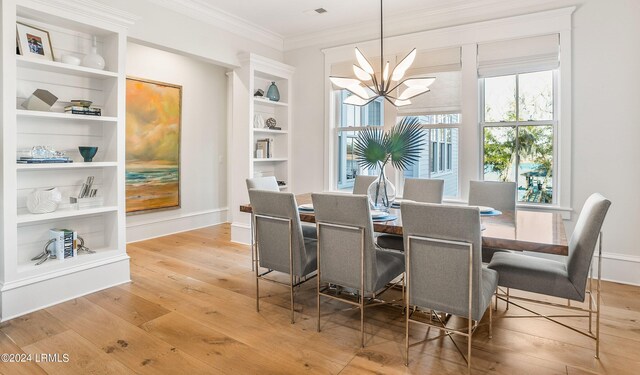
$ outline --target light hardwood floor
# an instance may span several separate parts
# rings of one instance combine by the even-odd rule
[[[251,271],[248,247],[231,243],[228,224],[130,244],[132,282],[51,307],[4,323],[0,325],[0,353],[65,353],[69,355],[69,363],[0,363],[0,374],[125,374],[134,373],[157,374],[299,374],[303,373],[342,374],[458,374],[466,371],[464,362],[448,339],[436,340],[411,348],[409,368],[403,365],[404,320],[399,310],[389,307],[374,307],[366,311],[366,348],[359,349],[359,313],[355,311],[339,312],[346,306],[336,302],[323,302],[323,313],[332,313],[322,318],[322,332],[316,333],[315,280],[303,286],[297,293],[295,325],[289,323],[288,289],[268,283],[261,283],[261,312],[255,312],[255,282]],[[639,374],[640,367],[640,288],[604,282],[603,303],[601,360],[594,359],[594,341],[539,319],[499,319],[505,314],[518,314],[516,307],[505,312],[503,302],[495,316],[493,338],[489,339],[486,325],[480,327],[473,339],[473,373],[522,374]],[[423,326],[413,325],[411,331],[412,340],[423,339],[428,334]]]

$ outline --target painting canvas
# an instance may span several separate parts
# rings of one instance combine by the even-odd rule
[[[127,78],[126,93],[126,207],[127,213],[143,212],[152,210],[180,208],[180,143],[181,121],[181,86],[134,78]]]

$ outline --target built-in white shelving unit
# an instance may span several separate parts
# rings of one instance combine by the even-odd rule
[[[238,209],[239,204],[248,202],[245,180],[250,177],[275,176],[277,180],[284,181],[286,185],[280,186],[280,191],[291,191],[291,132],[293,128],[291,109],[293,105],[292,85],[293,67],[255,54],[248,54],[242,57],[242,66],[234,71],[232,75],[233,112],[231,149],[229,154],[230,164],[234,166],[234,172],[231,177],[232,230],[232,241],[249,243],[249,215],[241,214]],[[271,82],[275,82],[280,94],[280,101],[272,101],[264,97],[254,97],[254,93],[260,88],[266,95]],[[256,152],[257,142],[262,139],[271,139],[271,157],[260,157]],[[261,124],[255,124],[256,117],[265,121],[270,118],[274,118],[280,130],[272,130]]]
[[[129,258],[126,253],[124,141],[125,133],[125,77],[126,32],[134,17],[101,5],[99,13],[91,7],[74,6],[67,0],[2,0],[2,9],[2,97],[0,113],[2,118],[2,251],[0,275],[0,314],[3,321],[28,312],[105,288],[129,281]],[[15,54],[16,21],[48,31],[56,60],[64,53],[81,57],[90,51],[92,36],[97,36],[99,53],[106,59],[106,69],[102,70],[66,64],[56,61],[36,60]],[[31,258],[41,253],[52,228],[74,229],[95,253],[59,260],[52,259],[37,267]],[[31,214],[26,207],[27,196],[36,188],[58,187],[64,198],[57,211],[44,214]],[[66,164],[18,164],[15,159],[19,153],[38,145],[66,151],[74,162]],[[103,204],[96,207],[77,209],[70,205],[69,196],[76,196],[87,176],[95,176],[94,185]],[[20,106],[36,89],[45,89],[57,96],[58,100],[51,111],[29,111]],[[86,99],[102,109],[103,116],[88,116],[65,114],[63,108],[73,99]],[[77,146],[98,146],[98,152],[92,163],[84,163]]]

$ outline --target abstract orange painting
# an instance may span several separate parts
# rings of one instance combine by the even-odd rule
[[[127,78],[126,91],[126,212],[130,213],[161,209],[180,208],[180,144],[181,122],[181,86],[135,78]]]

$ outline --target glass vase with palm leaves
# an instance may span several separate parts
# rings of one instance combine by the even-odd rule
[[[368,187],[368,197],[373,209],[387,212],[395,199],[396,190],[392,183],[388,180],[385,174],[385,167],[389,163],[398,170],[406,170],[419,159],[421,150],[424,144],[418,117],[404,117],[392,128],[386,132],[372,128],[362,131],[354,143],[354,155],[360,167],[368,169],[376,169],[381,172],[374,182]]]

